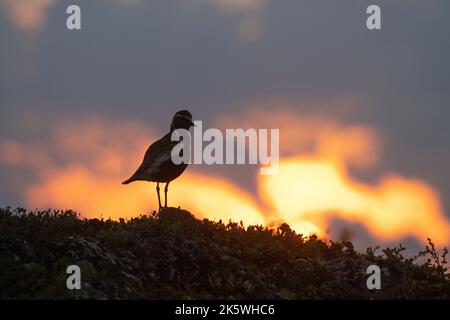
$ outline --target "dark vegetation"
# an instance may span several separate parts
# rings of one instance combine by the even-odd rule
[[[450,280],[445,267],[446,251],[439,255],[431,242],[416,258],[408,259],[402,255],[403,246],[384,249],[368,248],[366,253],[355,252],[351,241],[325,242],[313,236],[306,238],[293,232],[286,223],[274,230],[259,226],[244,227],[240,224],[196,220],[189,212],[173,208],[166,209],[158,214],[120,221],[89,219],[80,219],[75,212],[28,212],[22,209],[0,209],[0,299],[257,299],[450,299]],[[66,288],[66,267],[73,264],[80,266],[82,274],[82,289],[71,291]],[[382,290],[368,290],[366,268],[376,263],[382,270]]]

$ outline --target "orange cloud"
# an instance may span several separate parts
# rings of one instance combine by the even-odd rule
[[[32,184],[24,193],[25,202],[31,207],[44,208],[50,207],[75,209],[87,217],[97,217],[101,215],[117,219],[121,217],[130,217],[149,212],[154,209],[157,199],[154,185],[143,182],[134,183],[125,187],[119,183],[138,166],[146,149],[156,136],[151,129],[139,123],[131,122],[113,122],[92,117],[85,119],[78,119],[71,121],[61,121],[53,128],[48,141],[50,146],[43,146],[39,143],[23,143],[7,141],[0,141],[0,163],[10,166],[20,166],[32,170],[40,179]],[[191,208],[198,216],[216,220],[243,220],[248,224],[265,224],[256,203],[250,196],[223,178],[205,176],[200,174],[187,172],[181,178],[170,185],[169,204]]]
[[[266,199],[267,205],[273,207],[276,214],[282,219],[290,223],[299,230],[304,229],[307,233],[312,232],[324,236],[324,232],[327,228],[327,219],[334,217],[339,217],[348,221],[361,223],[371,234],[388,241],[392,241],[409,236],[413,236],[423,241],[430,235],[438,245],[448,245],[450,225],[441,208],[438,195],[429,185],[421,181],[403,178],[392,174],[383,176],[377,185],[371,186],[357,182],[349,177],[343,167],[338,166],[332,161],[316,158],[293,157],[281,161],[278,176],[260,176],[260,199]]]
[[[193,0],[194,3],[201,4],[210,4],[220,12],[227,15],[231,14],[237,17],[236,31],[240,39],[246,42],[250,42],[258,40],[262,37],[263,33],[262,12],[265,6],[266,2],[265,0]]]
[[[448,231],[450,225],[443,212],[437,192],[424,181],[409,179],[389,172],[381,176],[378,183],[372,185],[359,182],[348,174],[348,167],[371,168],[381,156],[381,144],[373,128],[363,125],[347,125],[330,117],[313,115],[302,116],[281,107],[275,112],[251,112],[235,117],[220,118],[216,123],[226,127],[280,128],[281,154],[279,173],[273,176],[257,176],[258,191],[251,195],[222,176],[208,176],[195,172],[195,166],[190,166],[185,174],[170,184],[169,205],[182,206],[202,218],[242,221],[246,224],[263,224],[270,225],[285,220],[298,232],[305,234],[316,233],[324,237],[330,220],[336,217],[363,225],[374,237],[387,241],[399,240],[410,235],[424,242],[428,236],[441,245],[450,243]],[[87,217],[130,217],[149,212],[157,207],[155,185],[140,181],[124,187],[119,183],[138,166],[147,147],[159,134],[139,122],[120,122],[108,121],[97,118],[81,118],[68,121],[61,121],[53,129],[46,143],[40,142],[21,143],[16,141],[0,141],[0,164],[11,166],[22,166],[38,176],[23,193],[25,201],[29,207],[48,208],[70,208],[78,211]]]
[[[245,41],[254,41],[259,39],[262,35],[262,29],[261,12],[265,5],[265,0],[191,0],[187,3],[196,4],[210,4],[218,11],[224,14],[234,14],[238,19],[236,26],[236,30],[240,38]],[[45,26],[49,10],[58,3],[58,0],[0,0],[0,4],[5,10],[9,19],[13,25],[25,31],[34,32],[39,31]],[[108,5],[113,5],[120,6],[124,8],[134,8],[144,1],[141,0],[105,0],[104,3]]]
[[[147,214],[154,210],[157,200],[155,185],[144,182],[137,182],[125,187],[120,184],[120,180],[125,176],[99,177],[96,172],[91,172],[83,167],[74,165],[53,172],[41,182],[29,188],[25,193],[26,202],[34,207],[43,208],[50,206],[60,208],[75,209],[89,217],[96,217],[100,215],[117,219],[121,217],[132,217],[141,214]],[[224,179],[214,178],[192,173],[187,173],[170,185],[168,200],[170,205],[175,205],[190,209],[200,218],[206,218],[217,221],[221,219],[225,221],[231,220],[236,221],[244,220],[248,224],[264,224],[264,220],[252,198]]]
[[[218,10],[229,12],[252,12],[261,10],[265,5],[265,0],[193,0],[199,3],[208,3],[215,6]]]
[[[216,121],[216,125],[222,128],[238,127],[247,128],[280,128],[280,152],[285,156],[291,156],[301,154],[316,155],[343,165],[365,168],[372,166],[378,161],[381,152],[379,142],[374,129],[368,126],[362,125],[346,125],[337,121],[331,117],[320,115],[300,115],[291,111],[281,109],[276,112],[264,111],[251,111],[238,117],[222,117]]]
[[[237,117],[222,117],[216,123],[221,127],[264,128],[280,128],[280,148],[281,154],[279,174],[271,176],[258,176],[259,196],[275,221],[287,221],[298,231],[307,234],[314,233],[324,236],[330,220],[336,217],[352,222],[360,223],[374,236],[386,241],[392,241],[412,235],[424,243],[428,236],[433,238],[438,244],[443,245],[450,243],[450,224],[443,211],[438,194],[430,185],[423,181],[405,178],[390,172],[382,176],[376,185],[364,184],[349,176],[348,167],[369,168],[376,165],[381,155],[381,144],[374,128],[364,125],[347,125],[328,116],[320,115],[303,115],[290,111],[287,102],[279,104],[267,104],[265,109],[278,111],[250,111]]]
[[[31,31],[39,30],[44,26],[47,14],[48,9],[56,3],[56,0],[0,0],[0,4],[4,7],[6,12],[7,12],[12,24],[24,30]]]

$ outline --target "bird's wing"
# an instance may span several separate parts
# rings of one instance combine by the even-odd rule
[[[152,158],[148,161],[144,161],[143,169],[142,173],[146,175],[151,175],[155,172],[158,172],[160,169],[162,164],[168,161],[171,161],[171,150],[163,150],[163,152],[161,152],[151,157]]]
[[[155,142],[148,148],[145,154],[143,161],[139,167],[130,179],[138,178],[143,175],[147,176],[152,174],[152,172],[157,172],[162,164],[167,161],[171,160],[171,152],[173,147],[177,142],[173,143],[170,139],[170,136],[166,136]]]

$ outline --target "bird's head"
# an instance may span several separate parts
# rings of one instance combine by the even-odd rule
[[[194,124],[192,120],[192,116],[190,112],[186,110],[183,110],[176,112],[172,120],[171,126],[170,130],[172,131],[178,129],[184,129],[189,130]]]

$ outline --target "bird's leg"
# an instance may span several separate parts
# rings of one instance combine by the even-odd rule
[[[165,207],[167,207],[167,198],[168,188],[169,182],[167,182],[165,186],[164,193],[165,191]]]
[[[156,189],[158,197],[159,209],[160,212],[162,206],[161,205],[160,194],[160,190],[159,183],[157,183]]]

